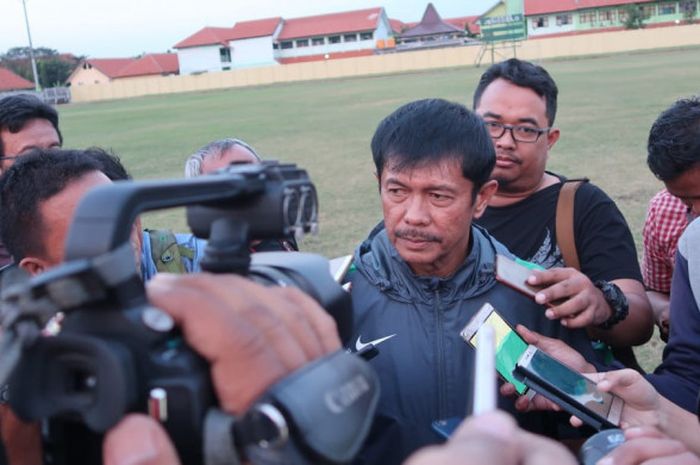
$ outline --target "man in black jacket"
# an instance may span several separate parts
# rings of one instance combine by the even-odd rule
[[[570,329],[546,317],[543,307],[496,281],[494,272],[496,253],[512,257],[511,253],[483,229],[472,225],[472,220],[480,216],[497,188],[497,183],[489,179],[495,160],[494,148],[481,119],[462,105],[437,99],[408,103],[380,122],[372,141],[372,150],[378,178],[384,221],[355,252],[355,272],[350,273],[355,321],[353,348],[359,350],[373,343],[380,351],[371,362],[379,375],[382,393],[373,432],[360,459],[364,463],[398,464],[417,448],[441,440],[431,427],[432,421],[466,416],[473,366],[473,349],[460,338],[459,332],[484,303],[491,303],[512,326],[521,324],[540,333],[565,340],[590,360],[593,356],[591,346],[583,329]],[[541,413],[516,415],[532,429],[539,430]],[[501,408],[514,412],[512,399],[503,398],[498,402]]]

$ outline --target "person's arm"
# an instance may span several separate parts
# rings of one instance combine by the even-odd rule
[[[625,295],[629,308],[627,317],[609,329],[602,329],[598,327],[613,315],[613,311],[604,296],[602,291],[596,287],[586,275],[573,268],[556,268],[542,271],[534,271],[527,282],[536,286],[545,286],[545,288],[537,293],[535,298],[538,303],[545,305],[555,305],[545,311],[546,316],[551,319],[560,319],[563,325],[572,328],[586,328],[592,336],[614,346],[624,346],[639,345],[649,340],[653,332],[653,319],[650,305],[641,282],[631,279],[621,279],[610,281],[618,286]],[[564,300],[558,306],[552,303]]]
[[[640,345],[645,343],[652,337],[654,324],[653,314],[651,306],[642,283],[632,279],[618,279],[610,281],[617,285],[624,294],[628,303],[628,314],[626,318],[609,329],[602,329],[596,324],[588,327],[589,334],[614,347],[623,347]],[[604,306],[610,308],[606,301]]]
[[[624,400],[624,404],[621,417],[621,426],[626,429],[635,428],[657,428],[662,433],[683,443],[696,454],[700,454],[700,424],[696,415],[685,410],[659,394],[651,384],[640,374],[634,370],[626,369],[599,373],[591,377],[597,382],[597,386],[600,391],[613,393]]]
[[[670,295],[668,294],[651,290],[647,290],[647,296],[650,302],[654,316],[655,323],[659,329],[661,339],[667,343],[670,329],[669,317],[670,311]]]

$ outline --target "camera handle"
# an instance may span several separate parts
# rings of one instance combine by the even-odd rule
[[[202,259],[200,263],[203,270],[214,273],[233,273],[241,275],[246,275],[249,269],[251,259],[249,245],[249,226],[247,222],[241,219],[232,217],[222,217],[212,221],[210,236]]]

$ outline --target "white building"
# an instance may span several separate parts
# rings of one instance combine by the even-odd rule
[[[383,8],[372,8],[361,10],[313,16],[284,20],[282,29],[274,42],[274,55],[279,63],[289,63],[369,55],[373,54],[379,43],[383,47],[386,40],[394,35],[388,18]]]
[[[273,52],[273,43],[282,28],[282,19],[277,17],[258,20],[237,22],[232,28],[220,28],[206,27],[175,45],[179,61],[181,74],[190,74],[228,70],[238,68],[277,64]]]

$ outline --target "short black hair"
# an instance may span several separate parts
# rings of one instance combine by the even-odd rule
[[[64,190],[68,184],[93,171],[101,171],[102,167],[97,159],[91,155],[91,150],[36,149],[21,157],[7,170],[0,177],[0,237],[16,262],[31,254],[36,255],[45,255],[43,240],[44,234],[39,205]]]
[[[489,178],[495,164],[495,153],[492,141],[480,117],[462,105],[441,99],[425,99],[412,102],[402,106],[384,119],[378,126],[372,139],[371,148],[378,177],[389,160],[396,169],[410,169],[448,158],[457,160],[461,164],[463,176],[474,184],[473,192],[474,196]]]
[[[59,121],[58,114],[54,108],[33,95],[27,94],[20,94],[10,96],[0,99],[0,131],[5,129],[12,133],[16,133],[22,130],[29,121],[35,119],[44,119],[50,122],[58,134],[59,140],[62,144],[63,140],[62,135],[59,129]],[[4,144],[0,137],[0,156],[5,156],[4,149]]]
[[[112,152],[98,147],[92,147],[85,150],[85,154],[97,160],[101,167],[100,171],[108,177],[111,181],[132,180],[132,176],[128,172],[118,156]]]
[[[649,135],[647,149],[647,164],[654,175],[663,182],[671,181],[690,169],[700,165],[700,99],[695,96],[676,101],[672,106],[660,114],[652,126]]]
[[[520,60],[516,58],[512,58],[505,61],[490,66],[482,75],[473,96],[473,108],[477,109],[481,98],[486,88],[494,81],[500,78],[508,81],[517,86],[527,88],[532,90],[538,95],[545,98],[546,104],[546,114],[549,126],[553,125],[557,110],[557,103],[558,89],[550,74],[542,67],[527,61]]]

